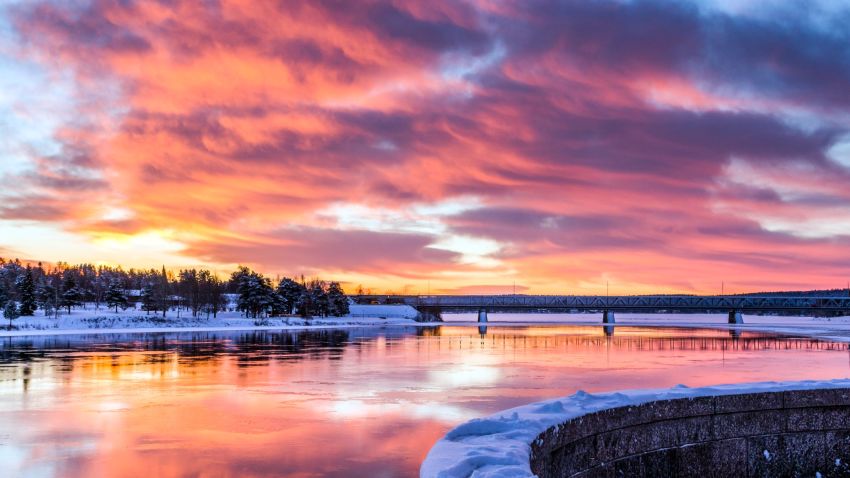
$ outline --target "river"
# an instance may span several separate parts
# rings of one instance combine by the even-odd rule
[[[433,328],[359,328],[287,332],[212,332],[0,338],[0,464],[5,476],[50,477],[194,476],[389,477],[417,476],[419,464],[433,443],[453,426],[468,419],[529,402],[584,391],[704,385],[753,381],[845,378],[850,367],[847,344],[767,333],[707,329],[538,325],[479,327],[448,324]]]

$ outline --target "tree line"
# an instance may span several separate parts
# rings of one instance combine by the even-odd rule
[[[214,318],[233,304],[230,298],[235,298],[235,309],[252,318],[281,316],[296,314],[305,317],[322,316],[341,316],[349,313],[348,299],[339,283],[313,279],[307,282],[302,276],[299,280],[285,277],[273,283],[271,279],[242,265],[225,281],[208,269],[182,269],[175,273],[164,269],[132,269],[89,264],[70,265],[62,262],[52,265],[23,265],[20,260],[6,260],[0,257],[0,309],[9,321],[21,316],[33,316],[39,309],[47,316],[58,317],[60,310],[70,314],[71,310],[93,304],[96,310],[105,307],[117,311],[138,306],[148,314],[161,314],[164,318],[167,311],[185,312],[195,317],[205,314]]]

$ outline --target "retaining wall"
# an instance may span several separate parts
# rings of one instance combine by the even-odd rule
[[[609,409],[585,415],[548,429],[532,444],[531,470],[541,478],[569,477],[676,476],[710,477],[807,476],[850,476],[850,388],[807,390],[690,398],[650,402],[642,405]]]

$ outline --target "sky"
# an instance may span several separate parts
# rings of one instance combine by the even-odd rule
[[[823,1],[497,0],[365,1],[329,0],[258,2],[253,0],[135,1],[0,0],[0,256],[34,260],[121,264],[127,267],[209,267],[222,272],[243,263],[271,275],[321,276],[382,292],[603,293],[712,293],[846,287],[850,274],[850,3]]]

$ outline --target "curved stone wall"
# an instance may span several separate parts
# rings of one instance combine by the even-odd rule
[[[579,417],[548,429],[532,443],[531,470],[541,478],[567,477],[676,476],[706,477],[749,476],[850,476],[850,388],[841,388],[714,396],[655,401],[640,405],[604,410]]]

